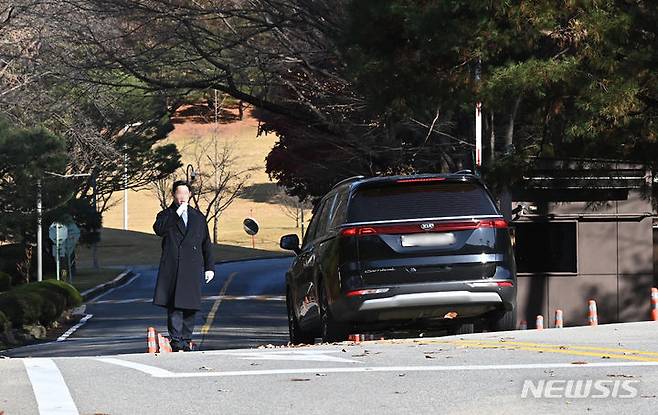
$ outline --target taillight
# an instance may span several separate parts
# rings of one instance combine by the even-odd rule
[[[357,236],[362,235],[375,234],[377,233],[375,229],[370,227],[353,227],[349,228],[346,228],[342,230],[341,231],[341,235],[346,236]]]
[[[474,288],[495,287],[510,287],[514,286],[512,281],[484,281],[480,282],[471,282],[466,284]]]
[[[363,289],[350,291],[345,294],[349,297],[358,296],[359,296],[371,294],[375,294],[384,293],[389,291],[389,288],[380,288],[378,289]]]
[[[435,232],[446,232],[468,230],[474,230],[480,228],[486,228],[505,229],[508,225],[507,221],[502,219],[490,220],[460,222],[430,223],[431,227],[427,227],[423,228],[418,224],[389,225],[360,227],[351,227],[341,230],[341,235],[346,236],[354,236],[384,234],[405,234]]]
[[[405,183],[424,182],[434,182],[445,181],[446,179],[442,177],[431,177],[429,178],[420,178],[400,179],[396,180],[397,183]]]

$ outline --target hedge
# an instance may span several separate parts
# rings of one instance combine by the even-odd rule
[[[12,279],[11,275],[5,272],[1,271],[0,272],[0,292],[6,291],[10,290],[12,281]]]
[[[11,327],[11,323],[8,318],[7,318],[3,312],[0,312],[0,335],[4,333]]]
[[[0,313],[4,314],[14,328],[19,328],[23,325],[39,323],[47,327],[58,319],[65,310],[79,305],[83,302],[80,293],[72,286],[66,282],[54,280],[46,280],[38,282],[17,286],[7,292],[0,294]]]

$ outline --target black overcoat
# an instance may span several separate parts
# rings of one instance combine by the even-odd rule
[[[162,238],[162,251],[154,294],[153,304],[160,306],[199,310],[201,303],[201,285],[204,278],[204,271],[210,270],[214,271],[214,261],[208,228],[203,213],[188,205],[188,220],[187,227],[176,211],[179,205],[173,201],[170,206],[158,213],[153,228],[154,232]]]

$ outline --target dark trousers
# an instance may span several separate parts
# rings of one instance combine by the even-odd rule
[[[194,327],[196,310],[186,309],[181,309],[170,307],[167,310],[167,322],[169,335],[172,344],[180,344],[191,341]]]

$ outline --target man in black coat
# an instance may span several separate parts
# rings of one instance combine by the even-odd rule
[[[196,312],[201,308],[201,278],[205,277],[205,282],[209,283],[214,277],[214,259],[207,225],[204,215],[198,210],[188,205],[192,189],[186,181],[175,181],[172,190],[174,200],[169,207],[158,213],[153,228],[155,234],[162,237],[162,251],[153,300],[153,304],[167,308],[167,321],[172,350],[177,351],[182,350],[189,351],[193,349],[192,338]]]

